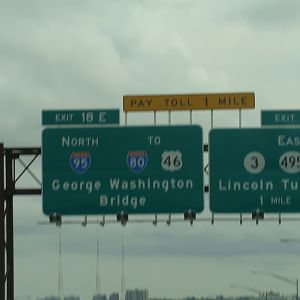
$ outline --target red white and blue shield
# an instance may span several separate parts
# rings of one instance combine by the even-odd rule
[[[127,164],[128,166],[133,172],[138,173],[142,172],[145,168],[148,162],[148,156],[146,151],[129,151],[127,155]]]
[[[85,151],[80,151],[82,152],[72,152],[70,156],[70,164],[73,170],[77,173],[81,174],[87,171],[91,164],[91,157],[89,152]]]

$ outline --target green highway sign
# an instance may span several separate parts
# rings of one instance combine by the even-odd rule
[[[56,125],[60,126],[73,125],[94,125],[115,124],[119,124],[120,120],[119,113],[119,109],[109,109],[105,110],[50,110],[42,111],[42,126],[49,125]]]
[[[212,212],[219,213],[238,213],[259,211],[272,213],[281,212],[300,212],[300,129],[292,128],[258,128],[252,129],[214,129],[210,132],[209,139],[210,190],[210,208]]]
[[[264,126],[300,126],[300,110],[262,110],[261,113],[261,125]]]
[[[198,126],[146,126],[142,127],[46,128],[42,133],[42,144],[43,212],[48,215],[54,213],[65,215],[113,214],[123,211],[129,213],[139,214],[158,213],[183,213],[189,210],[199,212],[203,210],[203,154],[202,129]]]

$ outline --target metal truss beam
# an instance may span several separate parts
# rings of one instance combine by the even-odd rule
[[[4,144],[0,144],[0,299],[6,300],[10,300],[14,299],[14,248],[13,213],[14,195],[41,195],[41,182],[29,168],[36,158],[41,155],[41,147],[19,148],[4,148]],[[19,179],[27,173],[31,175],[40,186],[40,188],[16,188],[16,184]],[[15,161],[20,160],[21,164],[24,168],[20,174],[16,177]],[[21,156],[27,156],[30,155],[35,157],[27,164],[21,160]]]

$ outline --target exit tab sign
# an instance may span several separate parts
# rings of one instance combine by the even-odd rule
[[[255,97],[253,92],[244,92],[239,93],[223,93],[201,94],[189,94],[167,95],[131,95],[133,96],[127,95],[123,96],[123,109],[125,112],[132,111],[160,111],[183,110],[191,110],[214,109],[247,109],[255,107]]]
[[[119,124],[120,120],[119,113],[119,109],[109,109],[105,110],[52,110],[42,111],[42,126],[49,125],[56,125],[60,126],[73,125],[92,125],[115,124]]]
[[[300,126],[300,110],[262,110],[261,113],[261,125],[264,126]]]

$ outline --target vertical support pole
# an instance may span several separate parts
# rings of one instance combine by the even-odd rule
[[[63,300],[64,299],[64,295],[63,278],[62,261],[62,227],[60,224],[59,228],[60,232],[59,233],[59,269],[58,286],[58,294],[59,300]]]
[[[125,126],[127,126],[127,112],[125,112]]]
[[[120,300],[125,300],[126,289],[125,284],[125,274],[124,261],[125,255],[124,257],[125,246],[124,248],[125,240],[125,236],[124,230],[125,232],[125,226],[122,226],[122,258],[121,275],[121,287]]]
[[[5,263],[5,259],[6,255],[5,254],[5,208],[4,201],[5,203],[4,190],[4,148],[2,142],[0,145],[0,299],[5,299],[6,288],[6,280],[5,276],[6,274]]]
[[[14,299],[14,252],[13,229],[14,226],[13,221],[13,204],[14,182],[14,165],[13,160],[14,162],[13,156],[11,151],[8,151],[5,156],[6,160],[6,189],[7,193],[6,202],[6,237],[7,243],[6,241],[7,259],[6,263],[7,269],[6,277],[7,279],[7,299]]]
[[[100,275],[99,258],[99,233],[98,216],[97,219],[97,253],[96,270],[96,293],[97,295],[101,295],[101,286]]]

